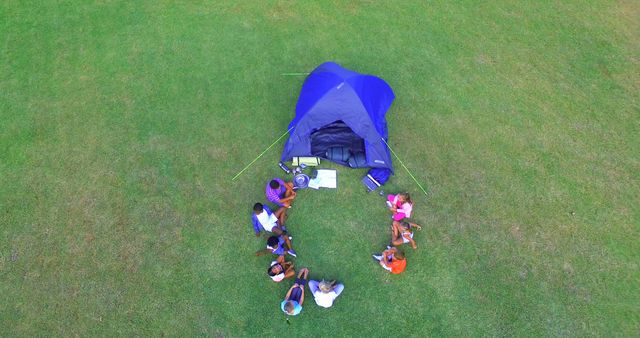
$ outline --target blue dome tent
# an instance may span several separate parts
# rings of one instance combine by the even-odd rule
[[[391,87],[383,80],[374,76],[357,73],[332,62],[327,62],[320,65],[308,75],[302,87],[296,107],[296,114],[289,125],[290,135],[285,144],[281,159],[286,162],[296,156],[314,156],[328,159],[343,165],[354,164],[343,159],[329,158],[327,155],[331,148],[339,147],[349,150],[351,157],[358,156],[362,159],[355,166],[360,167],[380,168],[375,172],[386,172],[387,178],[393,171],[390,153],[386,144],[388,133],[385,115],[395,97]]]

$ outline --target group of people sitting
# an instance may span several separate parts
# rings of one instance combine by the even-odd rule
[[[278,257],[271,262],[266,274],[275,282],[294,277],[296,273],[294,263],[285,259],[286,255],[298,257],[291,243],[292,239],[285,225],[288,210],[296,197],[292,182],[286,182],[279,178],[274,178],[266,185],[265,194],[268,201],[276,205],[277,209],[273,211],[266,205],[256,202],[253,207],[252,222],[255,234],[258,238],[263,231],[269,235],[266,248],[256,252],[257,256],[268,254],[273,254]],[[338,283],[334,280],[330,281],[320,280],[308,280],[309,269],[301,268],[292,287],[288,291],[281,305],[282,311],[289,315],[296,315],[300,313],[304,301],[305,287],[308,283],[309,289],[313,295],[317,305],[327,308],[332,306],[335,299],[340,295],[344,288],[343,284]]]
[[[292,182],[286,182],[279,178],[275,178],[269,181],[265,189],[265,194],[268,201],[276,205],[277,209],[273,212],[267,205],[260,203],[255,203],[253,207],[252,221],[255,234],[258,238],[263,232],[268,235],[266,248],[256,252],[256,256],[271,254],[278,256],[270,264],[267,270],[267,275],[275,282],[280,282],[296,275],[294,263],[285,259],[286,254],[297,258],[297,254],[292,245],[292,239],[285,225],[287,217],[287,213],[296,197],[296,193]],[[420,225],[404,221],[411,216],[413,205],[408,192],[395,195],[389,195],[387,199],[387,206],[392,213],[391,238],[390,245],[381,253],[372,256],[385,270],[397,275],[406,269],[406,259],[403,252],[396,247],[408,242],[415,250],[417,247],[412,235],[414,229],[421,229]],[[301,268],[292,287],[288,291],[281,303],[281,310],[288,315],[296,315],[301,312],[305,293],[305,288],[307,284],[317,305],[327,308],[332,306],[334,301],[344,291],[344,285],[333,280],[329,281],[321,280],[308,280],[309,269]]]
[[[391,237],[390,243],[382,253],[373,254],[372,257],[376,261],[386,270],[393,274],[401,274],[406,268],[407,262],[403,251],[397,248],[402,245],[408,243],[414,249],[418,248],[413,238],[413,233],[414,229],[421,230],[421,226],[415,223],[409,222],[405,220],[411,216],[413,204],[409,193],[401,193],[394,195],[388,195],[386,203],[388,208],[392,212]]]

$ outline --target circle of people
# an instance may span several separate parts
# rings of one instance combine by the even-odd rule
[[[265,192],[267,200],[277,206],[275,213],[266,205],[257,202],[253,207],[252,220],[255,236],[259,238],[263,231],[268,237],[266,249],[256,251],[256,256],[271,254],[278,256],[270,264],[267,270],[268,276],[276,283],[296,276],[294,262],[285,260],[285,254],[297,258],[297,254],[293,247],[291,241],[293,239],[285,225],[288,211],[297,195],[292,182],[286,182],[279,178],[274,178],[266,184]],[[413,203],[408,192],[394,195],[388,195],[386,202],[388,209],[392,212],[391,241],[384,252],[372,255],[373,260],[391,274],[400,274],[405,270],[407,264],[404,252],[396,247],[409,243],[413,249],[417,248],[413,235],[414,229],[420,230],[421,226],[415,223],[405,221],[412,213]],[[306,284],[312,294],[317,305],[327,308],[332,307],[334,300],[344,291],[344,285],[334,280],[308,280],[309,269],[301,267],[292,287],[288,291],[280,305],[282,311],[288,315],[298,315],[302,310]]]

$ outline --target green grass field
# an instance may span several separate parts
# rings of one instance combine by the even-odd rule
[[[372,336],[637,336],[640,332],[640,6],[637,1],[305,1],[4,1],[0,2],[0,336]],[[307,71],[330,59],[359,72],[379,75],[391,85],[397,97],[388,114],[390,144],[430,194],[425,198],[396,160],[397,173],[384,188],[389,192],[408,190],[415,196],[415,221],[424,227],[417,235],[418,251],[408,248],[408,271],[390,277],[369,258],[389,241],[388,214],[379,195],[365,194],[359,179],[366,171],[340,168],[338,190],[301,191],[288,222],[298,254],[296,267],[309,266],[312,278],[338,278],[347,286],[331,309],[319,308],[308,294],[303,312],[287,325],[278,305],[292,282],[272,283],[265,274],[270,258],[252,256],[265,242],[251,233],[250,206],[264,198],[264,183],[282,171],[276,166],[283,143],[278,144],[233,183],[231,178],[287,129],[304,78],[280,74]]]

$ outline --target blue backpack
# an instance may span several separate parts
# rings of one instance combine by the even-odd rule
[[[385,184],[389,179],[391,175],[391,171],[389,169],[381,168],[372,168],[362,179],[363,184],[366,186],[368,192],[376,190],[379,187]]]

